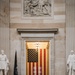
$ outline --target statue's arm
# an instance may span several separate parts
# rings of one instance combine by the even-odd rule
[[[6,55],[6,60],[7,64],[9,64],[9,60]]]
[[[9,65],[9,60],[6,55],[6,65],[7,63],[6,67],[7,66],[6,70],[8,71],[10,66],[9,67],[10,63]]]
[[[67,61],[67,72],[69,72],[69,68],[70,60],[70,56],[69,54]]]
[[[67,60],[67,65],[69,65],[70,61],[70,55]]]

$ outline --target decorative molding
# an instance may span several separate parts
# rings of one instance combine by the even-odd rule
[[[50,29],[17,29],[18,33],[54,33],[54,34],[58,33],[58,28],[52,28]]]
[[[58,33],[58,29],[56,28],[52,29],[17,29],[17,30],[20,35],[22,39],[22,47],[21,54],[22,52],[21,59],[21,75],[26,75],[26,42],[29,41],[31,41],[28,39],[32,39],[30,40],[32,41],[36,41],[36,39],[37,37],[37,40],[42,41],[42,40],[45,41],[45,40],[49,41],[49,75],[55,75],[55,62],[54,64],[55,60],[55,56],[54,51],[55,53],[54,48],[55,43],[54,40],[54,34]],[[41,38],[42,38],[43,39],[41,39]]]
[[[49,69],[49,75],[55,75],[55,56],[54,51],[55,53],[54,44],[55,46],[54,37],[50,37],[48,40],[48,38],[44,38],[49,41],[49,67],[48,65]],[[22,52],[21,59],[21,75],[26,75],[26,42],[28,41],[26,37],[23,37],[21,43],[22,41],[22,47],[21,54]],[[33,41],[35,41],[35,37],[33,37],[33,39],[29,37],[27,38],[29,38]],[[39,37],[38,40],[40,41],[42,40],[39,40]],[[43,38],[42,39],[43,41]],[[29,41],[30,41],[30,40],[29,39]]]
[[[54,33],[42,33],[44,34],[40,33],[21,33],[21,37],[24,38],[24,37],[33,38],[47,38],[54,37]]]
[[[43,1],[39,0],[29,0],[31,1],[26,0],[22,0],[22,18],[25,19],[52,19],[54,14],[54,10],[53,12],[54,7],[53,9],[54,4],[54,0],[45,0],[47,1],[41,0]]]

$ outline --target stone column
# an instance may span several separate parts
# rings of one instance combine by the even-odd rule
[[[22,41],[20,42],[22,42],[21,47],[22,45],[21,57],[21,75],[26,75],[26,39],[25,41],[22,37]]]
[[[66,0],[66,61],[68,57],[68,55],[69,55],[71,50],[74,50],[75,52],[75,0]],[[66,66],[66,75],[68,74],[67,71],[67,64]],[[65,62],[67,63],[67,61]]]
[[[10,16],[9,11],[9,0],[0,0],[0,51],[1,49],[5,50],[5,53],[8,57],[9,59],[9,14]]]
[[[75,52],[75,0],[66,0],[66,58],[67,58],[71,50],[74,50]]]
[[[55,75],[55,48],[54,50],[55,45],[54,41],[54,37],[50,40],[49,41],[49,61],[50,59],[49,64],[49,71],[50,75]]]
[[[10,55],[9,44],[9,14],[10,16],[9,11],[9,0],[0,0],[0,51],[2,48],[5,52],[5,53],[10,60],[10,56],[9,53]],[[11,75],[10,73],[9,75]],[[9,72],[10,72],[10,71],[9,70]],[[1,75],[1,74],[0,73],[0,75]]]

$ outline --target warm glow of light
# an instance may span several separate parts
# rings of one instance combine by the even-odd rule
[[[27,42],[27,48],[30,49],[43,48],[47,48],[48,44],[48,42]]]

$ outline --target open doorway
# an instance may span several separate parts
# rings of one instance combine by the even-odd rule
[[[48,41],[44,42],[43,41],[41,42],[36,42],[38,41],[32,42],[34,41],[30,42],[28,42],[30,41],[26,42],[26,75],[49,75],[50,71],[49,73],[49,65],[50,67],[49,62],[49,57],[50,59],[49,55],[50,51],[49,53],[49,42]]]

